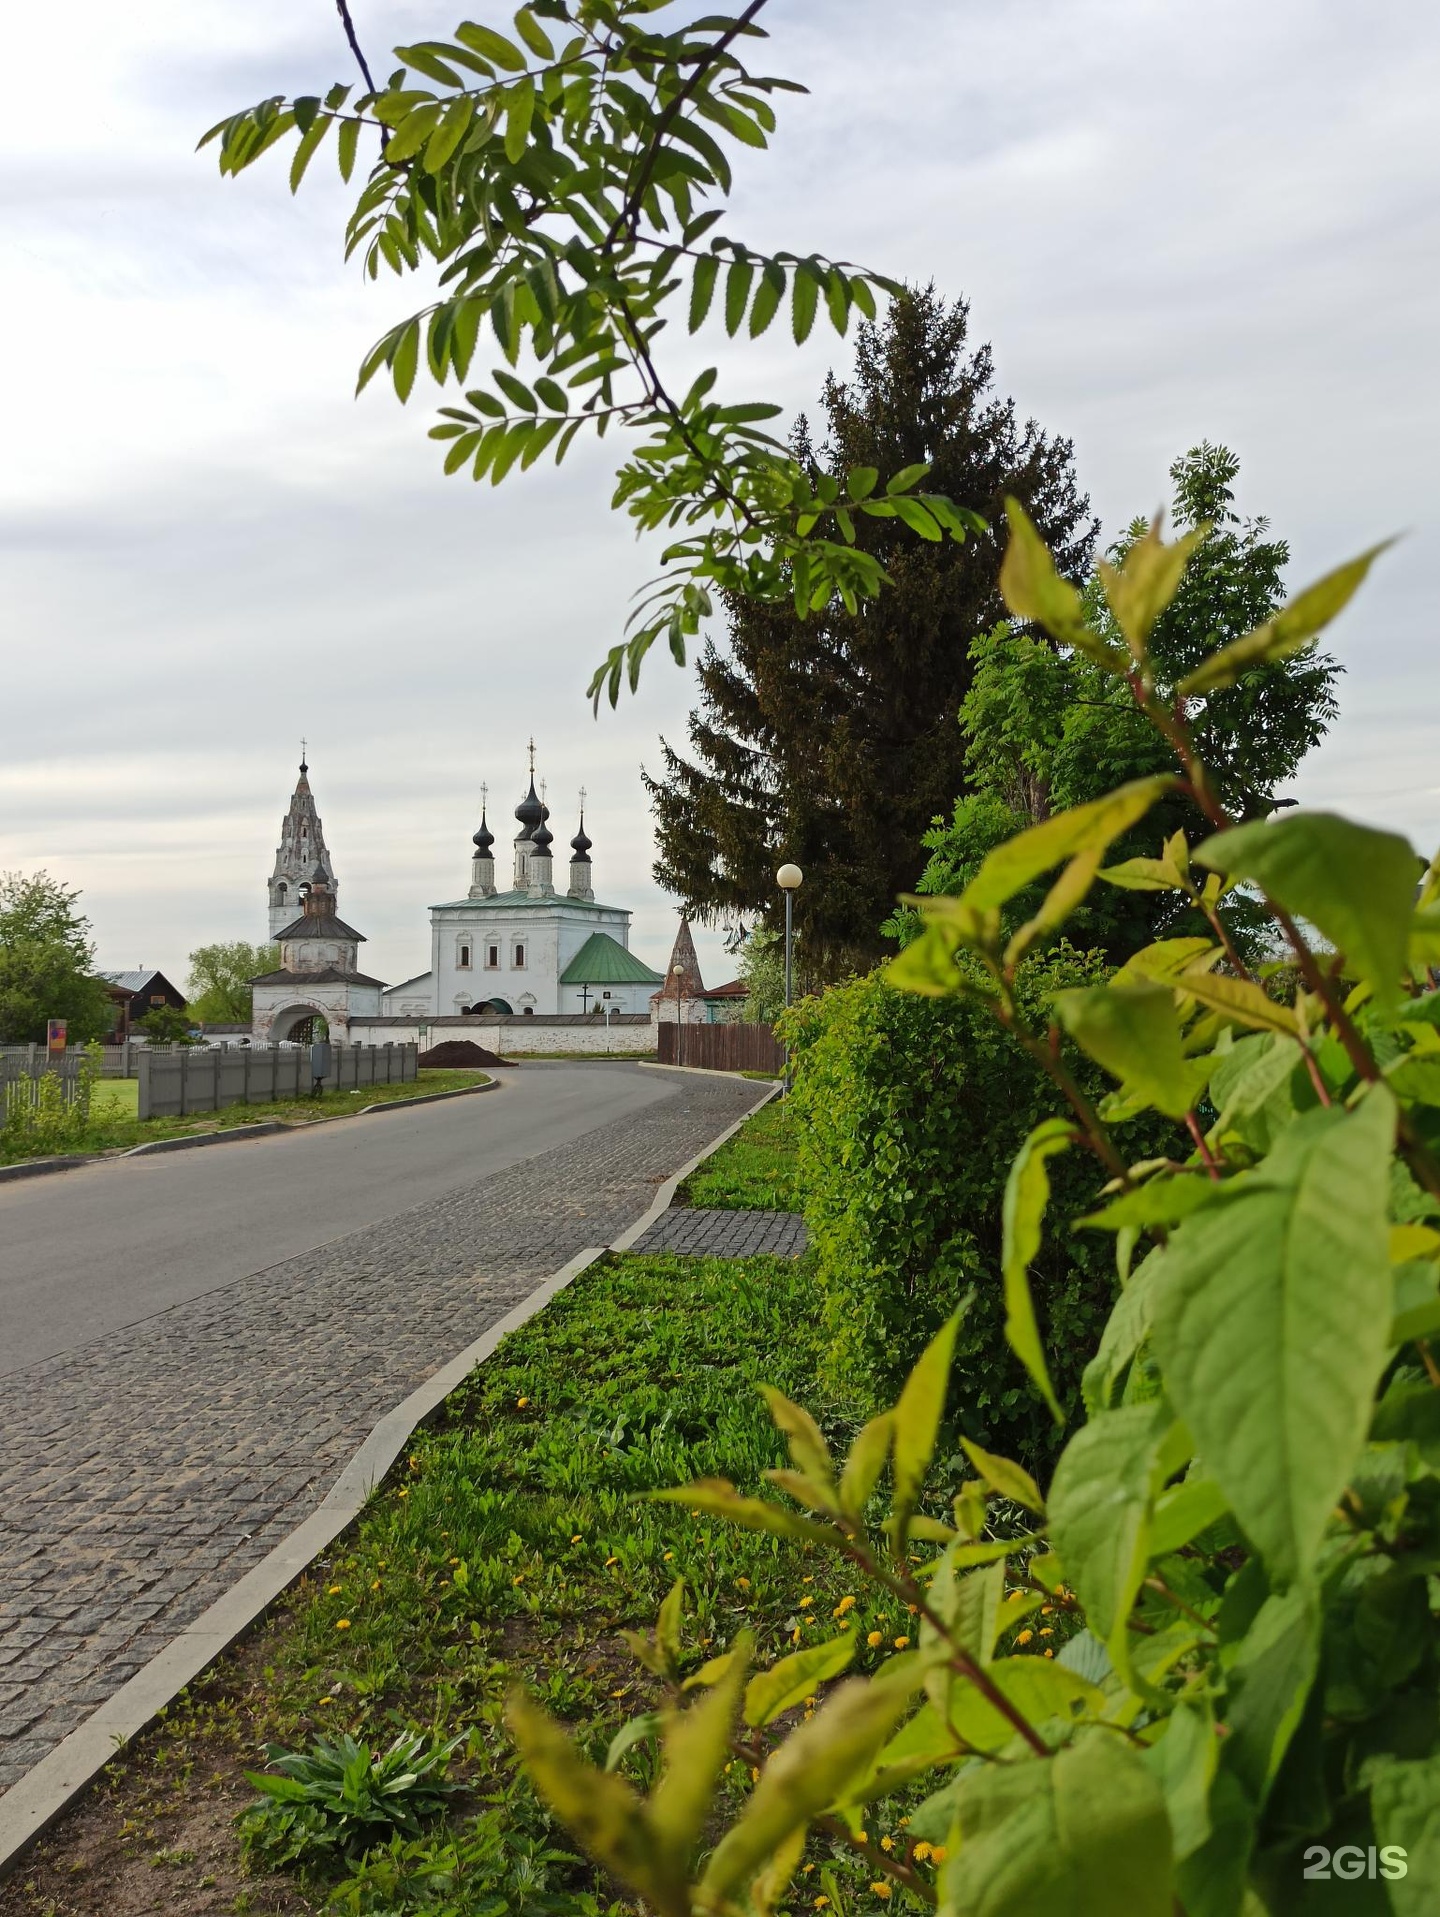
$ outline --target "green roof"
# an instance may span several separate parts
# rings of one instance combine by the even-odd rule
[[[562,973],[560,983],[567,985],[651,984],[657,986],[663,984],[663,975],[652,970],[607,933],[593,933]]]

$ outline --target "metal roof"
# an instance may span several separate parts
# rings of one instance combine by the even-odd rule
[[[664,976],[654,971],[606,933],[593,933],[561,974],[560,983],[566,985],[599,984],[661,984]]]

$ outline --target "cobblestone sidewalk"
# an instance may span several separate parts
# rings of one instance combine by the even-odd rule
[[[0,1789],[6,1788],[306,1517],[374,1422],[584,1246],[609,1242],[647,1207],[656,1186],[756,1102],[755,1084],[698,1076],[678,1084],[672,1097],[463,1190],[165,1312],[121,1334],[0,1380]]]
[[[797,1258],[807,1249],[808,1239],[802,1215],[770,1211],[672,1207],[636,1242],[635,1251],[668,1251],[682,1254],[734,1258],[765,1254]]]

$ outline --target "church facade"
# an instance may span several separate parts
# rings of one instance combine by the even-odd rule
[[[397,1020],[424,1022],[467,1016],[645,1015],[666,978],[629,950],[631,912],[596,900],[582,793],[578,832],[570,842],[562,888],[557,884],[549,808],[536,790],[532,749],[529,787],[514,813],[517,826],[503,888],[496,880],[495,844],[485,810],[472,842],[467,894],[430,907],[430,970],[388,988],[360,969],[359,948],[365,936],[337,917],[335,875],[304,764],[286,815],[269,885],[270,930],[281,946],[280,969],[254,981],[253,1037],[274,1040],[309,1036],[311,1019],[322,1016],[335,1039],[379,1037],[379,1027]]]

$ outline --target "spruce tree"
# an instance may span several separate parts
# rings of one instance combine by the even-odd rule
[[[699,659],[700,703],[690,719],[688,756],[662,741],[662,770],[646,782],[654,805],[659,853],[654,875],[698,921],[777,919],[774,869],[782,858],[798,861],[807,875],[795,903],[811,966],[828,976],[875,962],[887,950],[879,927],[925,863],[921,836],[966,787],[965,740],[956,716],[971,682],[970,641],[1002,616],[997,587],[1006,494],[1020,497],[1070,579],[1086,579],[1096,529],[1074,477],[1072,443],[1019,420],[1013,401],[995,393],[991,348],[969,345],[969,303],[944,301],[929,287],[895,303],[882,324],[860,329],[852,377],[827,379],[823,394],[824,439],[815,452],[802,425],[797,451],[820,471],[874,466],[881,485],[908,465],[931,463],[927,486],[982,514],[993,530],[960,543],[929,544],[897,519],[860,521],[859,537],[887,568],[893,586],[851,614],[838,604],[801,622],[788,607],[745,601],[730,604],[728,643],[707,645]]]

